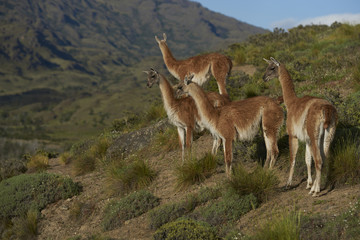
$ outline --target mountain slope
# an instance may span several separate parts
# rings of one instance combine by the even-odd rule
[[[17,1],[5,0],[0,2],[0,96],[4,99],[11,99],[11,104],[0,104],[1,122],[0,136],[13,137],[15,132],[24,132],[18,128],[25,128],[25,124],[17,119],[20,114],[28,116],[33,119],[28,122],[26,128],[31,125],[41,126],[49,138],[63,139],[74,138],[99,131],[114,119],[123,116],[125,112],[141,112],[149,106],[149,100],[159,98],[159,89],[145,90],[144,78],[142,70],[154,66],[166,74],[160,51],[154,39],[155,35],[167,34],[169,46],[177,58],[183,58],[209,51],[215,51],[225,47],[229,44],[246,39],[249,35],[266,32],[264,30],[208,10],[197,3],[186,0],[153,0],[149,1],[137,0],[118,1],[114,0],[45,0],[33,1],[21,0]],[[47,101],[48,97],[34,101],[28,101],[23,96],[28,93],[49,92],[57,96],[57,101]],[[31,131],[27,131],[27,138],[31,138]],[[75,125],[77,130],[82,132],[74,132]]]

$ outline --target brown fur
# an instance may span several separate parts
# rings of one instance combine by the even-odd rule
[[[315,196],[320,192],[320,185],[321,169],[323,161],[328,154],[330,144],[333,139],[335,133],[337,120],[337,112],[334,106],[327,101],[323,99],[310,96],[305,96],[299,99],[295,93],[294,85],[288,72],[285,66],[272,58],[271,61],[265,59],[269,64],[263,77],[264,81],[268,81],[273,78],[278,78],[282,87],[283,98],[287,111],[287,119],[286,123],[289,136],[290,156],[291,168],[287,185],[290,186],[292,182],[296,155],[298,148],[298,139],[306,142],[306,161],[308,172],[307,188],[311,188],[310,192]],[[311,166],[311,157],[314,161],[316,170],[316,178],[312,187]]]
[[[260,123],[262,124],[267,150],[267,157],[265,165],[273,166],[278,153],[277,140],[279,129],[283,122],[284,117],[282,109],[273,99],[263,96],[255,97],[243,100],[231,102],[223,106],[216,108],[211,104],[205,93],[199,85],[190,81],[186,77],[184,87],[184,91],[189,93],[194,100],[204,126],[212,133],[214,137],[218,139],[218,144],[222,141],[224,149],[224,158],[226,165],[226,171],[228,178],[231,172],[232,152],[232,142],[237,138],[240,140],[251,140],[258,132]]]
[[[164,104],[165,109],[168,115],[170,122],[175,125],[178,129],[178,133],[180,145],[182,149],[182,161],[184,161],[184,152],[185,148],[191,148],[193,132],[197,126],[201,129],[202,127],[200,123],[201,119],[199,115],[193,99],[189,96],[180,98],[176,98],[174,92],[173,88],[168,81],[163,75],[152,69],[153,70],[148,71],[144,71],[148,76],[147,81],[147,85],[150,89],[154,83],[158,83],[160,88]],[[227,99],[217,93],[208,93],[209,98],[214,106],[219,105],[223,105],[227,103]]]
[[[163,56],[164,61],[169,71],[173,76],[181,81],[183,81],[186,75],[190,73],[195,75],[194,82],[196,82],[200,85],[204,84],[210,77],[210,73],[214,76],[217,82],[220,94],[222,94],[228,98],[226,87],[226,80],[230,73],[232,68],[232,62],[230,58],[221,54],[217,53],[212,53],[191,57],[187,59],[183,60],[176,60],[168,47],[166,41],[166,37],[165,33],[163,34],[164,40],[159,40],[155,35],[155,38],[159,46]]]

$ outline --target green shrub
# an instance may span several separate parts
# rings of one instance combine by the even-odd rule
[[[218,238],[210,226],[205,223],[200,222],[189,219],[182,219],[174,222],[169,223],[163,226],[155,232],[154,237],[153,235],[154,240],[180,240],[197,239],[210,240],[214,239],[218,239]]]
[[[220,188],[215,188],[205,187],[200,189],[198,193],[188,195],[185,199],[179,202],[174,202],[162,205],[154,209],[149,212],[150,228],[157,229],[163,225],[179,218],[188,214],[201,204],[203,204],[213,199],[220,198],[221,194]]]
[[[104,211],[104,217],[102,222],[102,226],[104,230],[111,230],[116,228],[122,225],[125,221],[141,215],[142,214],[159,205],[159,198],[156,197],[149,192],[145,190],[140,191],[136,192],[130,194],[118,201],[113,201],[109,203],[106,207]]]
[[[244,195],[253,194],[261,202],[266,200],[270,194],[274,192],[279,182],[279,181],[275,174],[271,170],[263,168],[259,165],[253,172],[249,173],[245,170],[241,164],[238,164],[234,169],[233,174],[230,180],[228,180],[228,185],[230,189],[234,191],[240,195]]]
[[[214,226],[218,226],[228,222],[239,220],[241,216],[250,211],[257,206],[257,200],[255,196],[251,194],[243,196],[240,196],[236,194],[231,194],[227,193],[224,197],[205,206],[195,210],[195,211],[189,216],[198,220],[204,221]]]
[[[170,222],[175,220],[189,212],[186,208],[185,202],[178,202],[176,203],[170,203],[162,205],[156,208],[155,208],[149,212],[150,228],[153,229],[157,229],[163,225]]]
[[[208,202],[210,200],[216,199],[220,197],[221,197],[222,193],[221,194],[221,189],[218,187],[213,188],[209,187],[202,187],[198,192],[196,195],[197,202],[199,203],[199,204]]]
[[[59,200],[68,198],[80,193],[81,187],[79,184],[75,183],[69,178],[62,177],[58,175],[46,173],[41,173],[37,174],[24,174],[13,177],[0,182],[0,220],[8,219],[25,215],[29,209],[41,210],[49,204]]]
[[[260,229],[255,235],[249,238],[255,240],[259,239],[266,240],[300,240],[300,213],[290,213],[284,214],[275,218],[270,220],[265,224]]]
[[[216,157],[209,153],[200,159],[192,158],[187,160],[181,165],[176,168],[175,172],[177,180],[177,186],[181,189],[188,187],[196,183],[202,183],[205,179],[213,174],[217,166]]]
[[[109,164],[106,169],[107,173],[107,178],[109,193],[112,194],[125,194],[133,190],[137,190],[149,186],[155,178],[157,174],[143,159],[138,159],[136,158],[128,159],[126,163],[124,160],[120,161],[114,161]]]

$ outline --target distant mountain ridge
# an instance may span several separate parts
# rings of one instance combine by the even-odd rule
[[[2,31],[1,35],[0,52],[1,73],[14,73],[20,76],[29,70],[48,69],[73,70],[96,75],[107,74],[104,65],[115,66],[128,66],[147,56],[158,56],[159,52],[154,40],[154,35],[166,32],[169,37],[169,41],[174,43],[172,48],[176,56],[183,57],[226,46],[227,43],[236,42],[246,39],[249,35],[266,32],[264,30],[208,10],[197,3],[185,0],[153,0],[149,1],[137,0],[120,1],[114,0],[83,0],[79,1],[69,0],[42,0],[34,1],[20,0],[16,1],[7,0],[0,2],[0,11]]]
[[[0,4],[0,97],[4,100],[0,107],[0,134],[3,126],[3,136],[12,136],[10,129],[17,129],[25,123],[16,116],[22,114],[37,119],[38,125],[47,125],[46,132],[53,132],[55,136],[64,123],[72,134],[74,125],[83,126],[83,133],[90,134],[88,128],[97,130],[114,119],[124,116],[124,112],[140,112],[147,108],[152,100],[160,96],[157,89],[146,90],[142,71],[150,67],[155,67],[166,73],[159,48],[154,38],[155,35],[161,36],[164,31],[167,35],[169,47],[176,58],[183,58],[211,51],[217,51],[229,45],[246,39],[249,35],[266,32],[265,30],[209,10],[197,3],[185,0],[102,0],[2,0]]]

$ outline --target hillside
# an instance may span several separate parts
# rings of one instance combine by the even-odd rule
[[[293,185],[289,188],[285,187],[289,169],[289,146],[285,126],[281,129],[278,144],[280,153],[273,170],[262,168],[266,152],[264,141],[259,133],[253,141],[233,143],[233,172],[230,180],[225,177],[223,151],[219,151],[215,157],[210,155],[212,136],[206,131],[195,134],[192,151],[185,163],[181,164],[177,132],[167,121],[162,104],[156,104],[139,115],[131,113],[115,122],[100,134],[89,137],[72,145],[70,150],[59,155],[45,151],[26,156],[18,163],[12,161],[1,166],[0,193],[7,192],[0,195],[0,232],[4,238],[30,236],[40,239],[164,239],[164,235],[187,233],[178,229],[193,229],[189,234],[198,234],[209,239],[277,239],[285,236],[289,239],[327,240],[332,239],[357,239],[360,233],[359,221],[360,211],[360,102],[360,25],[334,24],[330,26],[299,26],[286,32],[281,29],[250,37],[248,41],[233,44],[223,51],[232,57],[234,65],[227,87],[232,100],[264,95],[276,98],[282,95],[280,83],[275,79],[265,83],[262,78],[267,65],[262,58],[274,57],[285,64],[291,75],[298,96],[311,95],[326,99],[336,107],[339,115],[336,133],[330,149],[330,157],[323,163],[320,195],[316,198],[309,196],[306,187],[305,143],[300,143],[296,161]],[[26,182],[19,186],[20,178],[26,176],[42,177],[45,173],[58,174],[62,177],[67,176],[82,187],[80,192],[61,198],[61,182],[49,183],[40,181],[28,188]],[[204,88],[209,91],[216,91],[217,86],[213,78]],[[43,189],[43,185],[56,187],[45,190],[41,197],[33,193],[37,189]],[[12,200],[18,201],[22,211],[16,208],[10,209]]]
[[[108,127],[114,119],[121,118],[129,112],[142,112],[152,104],[152,100],[159,99],[155,90],[145,90],[143,70],[153,66],[164,68],[160,52],[153,36],[167,32],[168,42],[176,57],[182,58],[210,51],[217,51],[226,47],[230,44],[244,40],[250,35],[265,32],[265,30],[208,10],[197,3],[186,0],[179,1],[157,0],[145,1],[87,0],[79,1],[65,0],[15,1],[5,0],[0,3],[1,28],[0,41],[0,94],[1,102],[0,106],[1,122],[0,133],[2,137],[20,139],[38,139],[73,143],[81,136],[87,137],[100,132],[104,127]],[[26,134],[19,134],[26,128]]]

